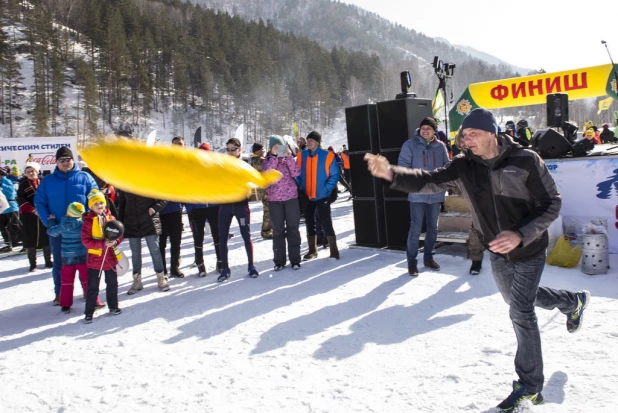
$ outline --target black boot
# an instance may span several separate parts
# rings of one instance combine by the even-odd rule
[[[477,275],[481,272],[482,266],[482,261],[473,261],[471,266],[469,272],[471,275]]]
[[[36,270],[37,263],[36,260],[36,248],[27,248],[27,254],[30,266],[29,271],[30,272],[32,272]]]
[[[43,251],[45,262],[45,268],[52,268],[53,266],[51,251],[50,247],[49,246],[45,246],[44,248],[43,246]]]

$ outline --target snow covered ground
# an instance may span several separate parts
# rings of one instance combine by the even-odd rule
[[[260,239],[261,203],[251,203],[256,264],[262,275],[257,279],[247,279],[245,251],[239,234],[230,240],[232,276],[227,283],[217,283],[213,273],[201,280],[190,266],[193,257],[190,231],[183,232],[183,262],[186,279],[172,279],[170,292],[158,291],[148,255],[144,246],[145,289],[133,296],[125,295],[131,281],[128,274],[120,279],[120,303],[124,314],[115,317],[99,310],[92,325],[82,324],[84,304],[77,290],[73,313],[67,315],[51,305],[53,286],[49,269],[27,274],[27,258],[23,255],[0,258],[0,412],[11,412],[389,412],[490,412],[511,390],[515,341],[506,306],[495,287],[486,257],[482,274],[470,277],[463,245],[438,248],[436,260],[443,268],[438,272],[424,272],[416,279],[407,276],[405,254],[347,248],[355,241],[351,202],[339,201],[334,206],[334,224],[339,237],[342,259],[334,262],[323,249],[319,259],[303,264],[302,270],[273,273],[271,243]],[[538,310],[545,360],[545,405],[523,409],[535,413],[615,412],[618,401],[617,343],[618,291],[618,256],[612,256],[612,270],[608,275],[587,276],[578,269],[545,268],[543,285],[593,292],[582,330],[573,336],[565,329],[565,317],[557,311]],[[214,265],[214,252],[209,238],[205,251],[211,272]]]

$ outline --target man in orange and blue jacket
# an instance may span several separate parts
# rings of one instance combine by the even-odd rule
[[[334,191],[335,197],[340,174],[340,168],[335,160],[335,154],[320,148],[321,138],[320,133],[313,131],[306,136],[307,148],[300,153],[297,160],[301,173],[297,180],[301,191],[305,192],[309,199],[305,214],[309,252],[304,256],[304,260],[309,260],[317,257],[316,219],[316,210],[327,237],[330,249],[330,257],[339,259],[339,253],[336,242],[336,238],[331,219],[330,198]]]

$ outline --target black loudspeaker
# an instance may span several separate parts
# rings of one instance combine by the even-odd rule
[[[382,247],[386,245],[386,236],[383,203],[374,201],[376,199],[363,199],[355,198],[353,201],[353,207],[355,230],[356,244],[360,246],[377,247]]]
[[[348,149],[350,152],[363,151],[371,152],[377,154],[379,146],[378,139],[377,108],[375,104],[368,104],[359,106],[346,108],[345,113],[346,118]]]
[[[407,198],[407,193],[395,190],[390,189],[390,184],[386,183],[383,186],[383,194],[384,198]],[[397,150],[381,151],[380,155],[384,156],[388,161],[392,165],[398,165],[398,160],[400,152],[398,148]]]
[[[433,116],[432,109],[431,100],[423,99],[398,99],[396,100],[386,101],[377,103],[377,109],[380,150],[391,149],[400,149],[405,141],[414,136],[414,132],[424,118]]]
[[[587,156],[587,152],[593,149],[594,149],[594,143],[588,139],[586,138],[585,138],[578,141],[573,145],[572,150],[572,156],[575,157],[582,157]]]
[[[548,127],[562,127],[563,123],[569,120],[569,115],[568,94],[562,93],[558,93],[554,94],[548,94],[546,98],[547,116],[547,123]]]
[[[546,129],[542,130],[538,130],[532,137],[532,149],[536,151],[544,159],[556,159],[565,156],[572,148],[571,143],[562,135],[553,129]]]
[[[405,199],[397,199],[393,200],[384,200],[384,211],[386,231],[386,244],[388,248],[395,249],[406,249],[408,235],[410,224],[410,203]]]
[[[382,191],[383,181],[372,176],[368,170],[367,163],[364,159],[365,154],[370,152],[349,153],[350,163],[350,169],[351,179],[354,184],[353,191],[355,197],[366,198],[372,198],[377,197],[381,199],[382,195]]]

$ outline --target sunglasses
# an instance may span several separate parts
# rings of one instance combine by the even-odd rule
[[[60,158],[56,160],[58,161],[56,162],[61,163],[67,163],[73,160],[72,158]]]
[[[238,147],[230,148],[229,147],[225,149],[227,150],[225,151],[229,152],[233,152],[238,150],[239,149]]]

